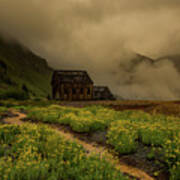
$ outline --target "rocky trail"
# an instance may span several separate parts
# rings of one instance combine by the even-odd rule
[[[74,141],[83,146],[87,153],[87,154],[94,153],[100,154],[104,154],[106,155],[106,159],[114,163],[116,167],[116,168],[133,179],[148,180],[156,180],[154,179],[162,180],[166,180],[167,178],[165,174],[160,174],[158,178],[153,177],[151,164],[146,163],[146,160],[144,163],[142,160],[138,160],[132,155],[119,157],[112,152],[110,152],[108,147],[100,142],[96,141],[96,138],[98,138],[98,135],[94,136],[90,136],[79,133],[74,132],[69,128],[65,126],[55,125],[51,125],[49,124],[50,127],[57,131],[59,135],[63,136],[65,139]],[[27,122],[21,120],[25,118],[26,118],[26,114],[16,111],[12,110],[14,111],[11,111],[11,116],[3,119],[3,123],[8,124],[14,124],[21,125],[26,123]]]

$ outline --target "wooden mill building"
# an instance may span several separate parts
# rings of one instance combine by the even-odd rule
[[[68,100],[72,101],[73,100],[92,100],[93,98],[93,82],[86,71],[81,71],[65,70],[61,70],[59,71],[54,71],[51,83],[52,87],[52,93],[53,99]]]

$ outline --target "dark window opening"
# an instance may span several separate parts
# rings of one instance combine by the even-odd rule
[[[68,89],[66,87],[64,90],[64,94],[68,94]]]
[[[76,89],[74,87],[72,90],[72,94],[76,94]]]
[[[80,90],[81,95],[82,94],[84,93],[84,89],[82,87]]]
[[[90,88],[87,88],[87,94],[90,95]]]

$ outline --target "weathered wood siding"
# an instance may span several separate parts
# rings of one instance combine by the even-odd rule
[[[58,99],[63,100],[70,100],[68,101],[77,100],[92,100],[93,98],[93,84],[70,84],[66,83],[68,84],[59,84],[60,87],[58,89]]]

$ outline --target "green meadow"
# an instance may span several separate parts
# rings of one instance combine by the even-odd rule
[[[82,108],[70,107],[60,105],[56,102],[30,101],[16,102],[18,101],[1,101],[0,115],[8,111],[17,111],[25,113],[27,117],[22,121],[26,123],[23,126],[0,124],[0,176],[2,180],[21,179],[25,177],[30,180],[33,179],[84,179],[128,179],[125,175],[116,169],[114,164],[106,160],[105,156],[92,155],[88,155],[81,145],[76,142],[66,140],[59,136],[56,131],[51,128],[51,125],[59,127],[64,127],[68,128],[73,132],[82,136],[98,132],[104,132],[106,135],[105,146],[116,155],[121,157],[126,156],[131,156],[136,155],[141,148],[147,151],[144,158],[149,162],[158,163],[166,170],[169,175],[169,179],[174,180],[178,180],[180,176],[180,117],[170,116],[159,114],[150,114],[142,111],[132,110],[118,111],[102,106],[90,106]],[[154,172],[154,178],[162,171],[159,168],[159,172]]]

